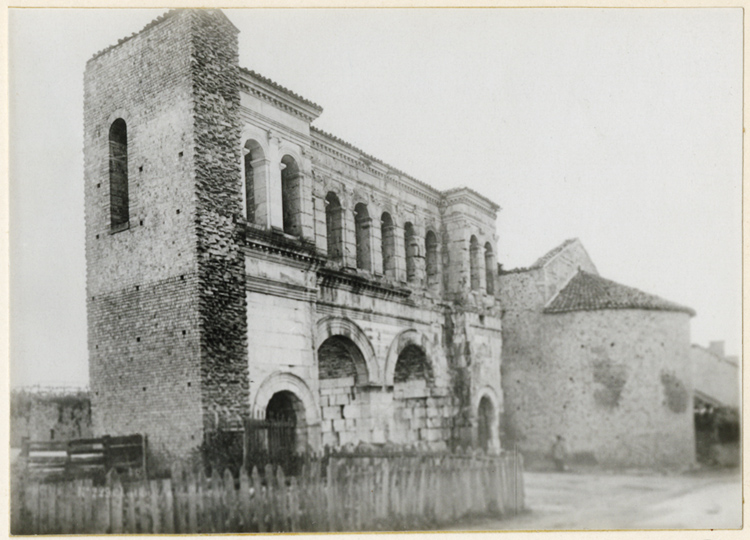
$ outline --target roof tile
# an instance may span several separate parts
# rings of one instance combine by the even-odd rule
[[[682,312],[695,316],[695,311],[690,308],[665,300],[657,296],[646,293],[634,288],[625,286],[590,273],[580,270],[558,294],[543,311],[547,313],[560,313],[578,311],[587,311],[611,309],[635,309]]]

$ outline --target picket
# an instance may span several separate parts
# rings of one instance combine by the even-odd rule
[[[265,516],[265,495],[258,469],[254,465],[252,473],[252,478],[254,494],[253,496],[254,516],[254,522],[257,532],[267,532]]]

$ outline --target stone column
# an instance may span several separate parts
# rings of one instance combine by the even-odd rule
[[[414,226],[414,232],[415,234],[412,240],[414,259],[415,278],[414,278],[413,282],[416,286],[423,287],[426,281],[425,256],[425,229],[423,225],[415,223]]]
[[[311,175],[307,173],[301,173],[298,175],[299,203],[299,229],[301,238],[311,243],[315,241],[313,218],[312,180]]]
[[[279,151],[280,139],[271,132],[269,135],[269,172],[266,178],[267,203],[268,215],[267,222],[269,227],[283,231],[282,185],[281,180],[281,174],[282,168],[280,150]]]
[[[371,271],[375,274],[380,275],[384,275],[382,247],[381,214],[375,207],[373,210],[370,220],[371,262]]]
[[[353,207],[350,207],[349,201],[341,201],[342,207],[342,221],[343,229],[342,233],[343,241],[343,266],[349,268],[356,269],[357,265],[356,236]]]
[[[394,223],[394,236],[395,252],[394,256],[395,260],[395,278],[404,282],[407,280],[406,271],[406,255],[405,246],[404,229],[402,225]]]
[[[316,249],[320,252],[327,254],[327,233],[325,195],[319,191],[315,190],[312,195],[313,217],[313,232]]]

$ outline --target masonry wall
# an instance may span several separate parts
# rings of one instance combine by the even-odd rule
[[[604,310],[543,315],[541,331],[543,340],[541,356],[533,361],[515,362],[506,374],[525,391],[517,393],[514,400],[515,423],[520,448],[536,455],[548,455],[556,435],[563,435],[573,456],[594,458],[599,463],[611,466],[647,467],[654,466],[687,467],[693,464],[695,455],[692,409],[693,379],[689,356],[689,316],[683,313],[635,310]]]
[[[173,11],[148,25],[142,32],[95,56],[87,65],[85,76],[84,131],[87,282],[90,376],[95,434],[146,433],[155,452],[185,456],[201,442],[204,422],[241,413],[247,401],[244,271],[235,217],[240,212],[239,177],[239,140],[236,31],[218,11]],[[109,214],[109,125],[119,117],[127,122],[130,220],[124,227],[111,228]]]
[[[11,392],[10,423],[10,448],[21,448],[24,437],[34,441],[67,440],[81,438],[88,438],[92,437],[91,408],[90,400],[87,392],[53,393],[43,393],[19,390]]]
[[[192,95],[190,69],[189,17],[176,13],[88,62],[85,77],[85,189],[89,356],[93,422],[95,435],[148,433],[153,448],[182,448],[201,443],[200,375],[198,368],[197,264],[195,250],[193,166]],[[110,229],[108,126],[119,116],[127,122],[130,219],[128,228],[115,232]]]

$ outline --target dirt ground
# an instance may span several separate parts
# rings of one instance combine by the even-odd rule
[[[496,530],[577,530],[600,529],[734,529],[742,527],[742,486],[740,472],[735,469],[702,471],[675,475],[641,474],[619,474],[603,472],[526,472],[525,477],[527,511],[515,517],[503,520],[489,520],[460,524],[451,530],[491,531]]]

